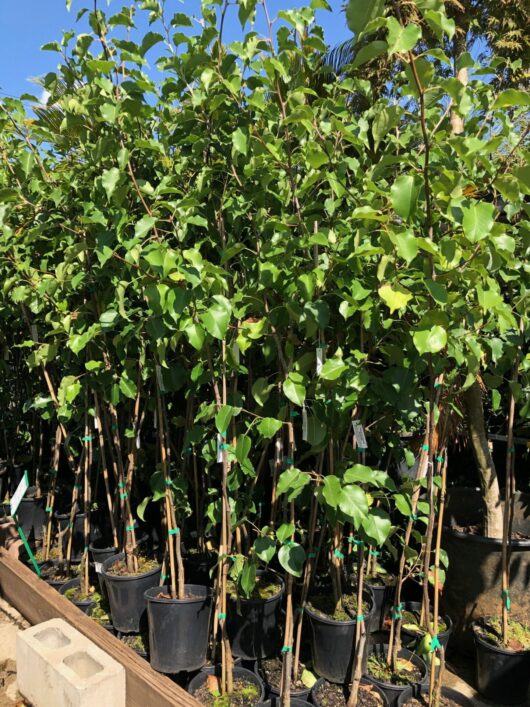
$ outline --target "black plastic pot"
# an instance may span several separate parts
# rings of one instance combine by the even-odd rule
[[[418,682],[412,685],[401,686],[383,682],[367,673],[366,678],[368,681],[375,685],[385,694],[388,701],[389,707],[395,707],[401,695],[405,694],[407,698],[419,693],[422,684],[427,678],[427,667],[424,661],[418,656],[406,649],[401,649],[398,654],[398,657],[411,661],[421,671],[422,677]],[[385,659],[387,654],[388,648],[387,644],[373,644],[368,647],[369,654],[376,653],[380,658]]]
[[[355,637],[357,620],[353,619],[349,621],[337,621],[323,617],[310,608],[306,606],[306,614],[308,618],[311,635],[311,651],[314,671],[320,676],[334,683],[344,684],[350,677],[355,653]],[[364,601],[369,602],[370,609],[364,618],[367,633],[370,634],[375,608],[375,604],[373,596],[370,590],[366,589],[363,593]],[[365,671],[367,655],[366,651],[363,662],[363,672]]]
[[[317,697],[317,693],[321,685],[326,681],[323,677],[316,681],[316,682],[311,690],[311,703],[317,707],[321,707],[321,703],[319,702]],[[369,684],[373,686],[378,694],[382,697],[383,707],[388,707],[388,702],[386,694],[376,685],[374,684],[366,678],[362,676],[361,680],[361,684]],[[347,693],[345,689],[345,696]]]
[[[102,574],[104,578],[114,627],[122,633],[139,633],[145,630],[147,617],[146,612],[146,601],[144,595],[149,588],[158,586],[160,581],[161,569],[160,565],[148,572],[132,576],[121,576],[108,573],[108,569],[115,563],[125,560],[125,553],[120,553],[110,557],[102,565]]]
[[[468,698],[463,695],[456,690],[446,687],[442,687],[441,693],[443,697],[445,697],[451,700],[456,704],[462,707],[473,707],[473,702]],[[412,696],[403,693],[399,698],[397,703],[398,707],[403,707]],[[428,695],[429,691],[429,687],[426,685],[421,685],[421,695]]]
[[[260,703],[264,700],[265,694],[265,689],[264,684],[260,677],[250,670],[239,667],[234,667],[232,672],[233,678],[243,678],[257,686],[260,691],[260,695],[257,702]],[[187,689],[190,694],[194,695],[197,689],[198,689],[206,682],[208,675],[214,674],[220,677],[221,673],[221,666],[214,666],[216,667],[205,668],[198,673],[190,682]]]
[[[46,516],[44,508],[44,498],[34,498],[35,487],[30,487],[25,496],[20,503],[16,514],[19,523],[27,539],[33,536],[33,539],[41,539],[43,534],[43,526],[46,522]]]
[[[259,702],[255,707],[281,707],[281,699],[277,696],[271,696],[268,700],[263,702]],[[291,707],[306,707],[306,705],[311,704],[307,700],[291,697],[290,702]]]
[[[215,554],[203,555],[192,555],[184,557],[185,576],[188,582],[195,585],[212,587],[214,582],[214,576],[210,574],[217,563],[219,557]]]
[[[84,525],[85,513],[77,513],[74,519],[72,531],[72,544],[71,559],[76,562],[81,562],[84,546]],[[61,531],[65,529],[70,521],[70,514],[64,514],[56,513],[55,517],[59,525]],[[66,555],[67,550],[69,533],[68,532],[63,535],[63,553]]]
[[[473,624],[476,654],[476,680],[478,691],[482,696],[496,704],[510,705],[519,704],[530,704],[530,650],[516,652],[492,645],[479,635],[477,630],[479,623]]]
[[[103,562],[118,553],[118,549],[113,546],[104,538],[98,538],[89,545],[89,550],[92,556],[95,571],[98,577],[101,592],[103,596],[107,596],[105,583],[101,571]]]
[[[123,639],[123,634],[120,632],[116,632],[117,638],[129,648],[134,651],[137,655],[145,660],[149,660],[149,652],[129,645],[124,643],[122,639]],[[131,634],[126,634],[129,635]]]
[[[49,579],[45,577],[41,577],[45,582],[54,588],[58,590],[66,583],[70,581],[69,579],[65,580],[63,579],[58,580],[54,579]],[[48,568],[55,567],[59,564],[59,560],[48,560],[37,563],[42,573]]]
[[[418,633],[407,629],[402,626],[401,631],[403,645],[412,650],[414,650],[423,637],[424,633]],[[438,638],[441,645],[447,650],[449,640],[452,630],[452,621],[448,615],[446,615],[440,618],[442,618],[447,627],[447,630],[438,633]],[[422,605],[421,602],[404,602],[404,611],[414,612],[420,614]]]
[[[442,544],[448,555],[449,561],[441,602],[441,611],[451,617],[454,625],[451,640],[451,646],[469,655],[474,654],[472,623],[482,617],[494,615],[498,610],[501,592],[502,540],[463,533],[451,528],[444,528]],[[530,540],[512,540],[511,545],[510,568],[510,596],[513,605],[518,607],[522,615],[530,616]],[[482,514],[481,491],[467,488],[454,488],[448,494],[447,519],[462,526],[480,521]],[[515,494],[514,518],[513,529],[530,536],[530,517],[528,510],[530,503],[530,495],[519,492]]]
[[[272,573],[265,573],[266,577],[282,585],[282,589],[275,595],[267,599],[236,599],[229,597],[227,609],[227,630],[233,654],[245,660],[255,660],[268,657],[279,652],[281,645],[280,619],[281,613],[281,604],[283,593],[283,580],[278,576]],[[259,576],[263,576],[264,572],[258,572]]]
[[[198,585],[186,584],[184,590],[194,598],[184,599],[172,599],[156,598],[161,592],[169,594],[170,588],[166,586],[149,588],[144,595],[147,602],[147,609],[149,632],[150,660],[153,668],[160,672],[172,674],[184,671],[191,672],[199,669],[206,664],[209,640],[210,618],[212,602],[212,593],[210,588]]]
[[[278,699],[279,701],[280,692],[279,688],[269,684],[267,680],[267,676],[261,665],[261,661],[255,661],[253,671],[263,680],[268,694],[267,697],[274,700]],[[296,701],[307,702],[310,692],[310,688],[302,688],[304,689],[292,690],[290,692],[291,698],[291,702]]]
[[[387,585],[373,584],[365,580],[365,586],[372,592],[374,599],[374,614],[371,625],[371,632],[378,631],[383,629],[384,623],[388,608],[391,605],[395,590],[395,586],[391,585]]]
[[[92,600],[88,599],[88,600],[79,601],[70,599],[71,602],[76,606],[84,613],[88,614],[97,603]],[[67,590],[74,588],[78,588],[80,585],[80,578],[76,578],[70,580],[63,584],[59,589],[60,594],[64,595]]]

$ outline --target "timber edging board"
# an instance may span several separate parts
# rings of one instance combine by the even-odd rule
[[[54,618],[62,618],[87,637],[124,667],[126,674],[126,707],[195,707],[201,705],[192,696],[164,675],[153,670],[147,661],[139,657],[136,653],[83,613],[69,601],[37,576],[32,570],[0,548],[0,594],[33,625]]]

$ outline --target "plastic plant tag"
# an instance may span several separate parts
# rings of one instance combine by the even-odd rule
[[[15,516],[19,506],[26,492],[29,487],[29,483],[28,474],[25,470],[23,477],[19,483],[16,490],[11,499],[10,506],[10,510],[11,516]]]
[[[33,325],[30,325],[31,336],[33,341],[36,342],[38,341],[38,332],[37,327],[35,324],[31,324]]]
[[[303,405],[302,410],[302,437],[303,441],[307,441],[308,437],[308,425],[307,410],[305,406],[306,405]]]
[[[102,563],[94,562],[94,565],[96,573],[101,574],[102,568]]]
[[[353,420],[352,423],[353,431],[357,444],[359,450],[362,451],[366,450],[368,446],[364,430],[362,424],[359,420]]]
[[[163,377],[161,368],[159,364],[156,364],[156,373],[157,381],[159,389],[161,392],[165,392]]]
[[[237,342],[238,341],[235,341],[232,346],[232,353],[235,361],[239,366],[240,362],[240,348]]]
[[[217,435],[217,462],[222,464],[223,460],[223,447],[222,449],[223,442],[223,438],[222,436],[219,432]]]
[[[140,449],[140,435],[137,435],[136,440],[136,448],[139,449]]]
[[[94,417],[93,421],[94,429],[98,430],[99,429],[98,425],[98,421],[97,417]]]
[[[324,358],[324,348],[322,347],[317,347],[316,350],[316,375],[320,375],[323,366]]]

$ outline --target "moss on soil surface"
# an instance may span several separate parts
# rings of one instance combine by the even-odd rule
[[[494,617],[483,623],[478,629],[480,636],[489,643],[497,647],[515,651],[523,651],[530,650],[530,625],[529,623],[510,618],[508,621],[508,638],[506,646],[502,640],[502,623],[500,617]]]
[[[335,605],[331,592],[314,594],[308,602],[309,607],[318,615],[324,618],[336,621],[351,621],[357,617],[357,598],[356,594],[344,594],[342,598],[342,608],[335,610]],[[362,612],[365,616],[369,609],[369,604],[363,600],[362,607]]]
[[[273,582],[268,578],[256,577],[256,584],[250,597],[243,597],[239,596],[239,598],[250,599],[261,599],[266,600],[278,594],[281,590],[281,584],[278,582]],[[238,598],[237,585],[230,579],[227,584],[227,589],[231,598],[236,599]]]
[[[384,683],[402,686],[410,685],[419,681],[422,676],[421,672],[417,666],[408,659],[398,658],[394,671],[384,659],[372,654],[368,659],[367,666],[367,671],[369,675]]]

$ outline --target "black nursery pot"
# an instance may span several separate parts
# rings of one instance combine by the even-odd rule
[[[473,625],[476,655],[476,679],[478,691],[482,696],[496,704],[529,704],[530,672],[530,650],[516,652],[495,646],[482,638],[477,632],[478,622]]]
[[[315,683],[311,691],[311,703],[317,707],[322,707],[317,697],[317,693],[321,685],[326,682],[324,678],[319,678]],[[360,683],[362,685],[370,684],[374,687],[376,691],[382,699],[383,707],[388,707],[388,701],[386,696],[384,692],[376,685],[369,681],[366,677],[362,677]]]
[[[80,609],[83,613],[88,614],[93,608],[97,603],[90,599],[79,601],[70,599],[71,602]],[[80,585],[80,578],[74,578],[64,583],[59,589],[60,594],[64,595],[67,590],[74,588],[78,588]]]
[[[245,660],[255,660],[268,657],[279,652],[281,640],[280,626],[281,610],[281,604],[283,593],[283,582],[280,577],[272,573],[258,572],[258,575],[282,585],[281,590],[275,595],[267,599],[235,599],[229,596],[227,615],[227,630],[233,654]]]
[[[396,707],[401,696],[406,695],[403,699],[407,699],[420,692],[421,684],[427,679],[427,667],[424,661],[417,655],[406,649],[401,649],[398,654],[398,657],[408,660],[414,664],[420,671],[422,676],[420,680],[412,685],[395,685],[390,683],[386,683],[368,674],[366,676],[367,680],[378,687],[385,695],[388,701],[389,707]],[[388,649],[388,645],[384,644],[372,644],[368,649],[370,654],[375,653],[382,658],[386,658]]]
[[[279,696],[271,696],[268,700],[263,702],[259,702],[255,707],[281,707],[281,701]],[[305,707],[310,704],[307,700],[298,698],[291,697],[290,702],[291,707]]]
[[[350,677],[355,653],[355,637],[357,620],[338,621],[322,617],[307,606],[305,610],[308,617],[311,631],[311,648],[314,671],[320,676],[334,683],[344,684]],[[369,603],[370,609],[364,617],[367,634],[370,634],[375,608],[375,603],[371,591],[367,589],[363,593],[363,599]],[[365,651],[365,656],[363,660],[363,672],[365,672],[367,655]]]
[[[417,645],[420,641],[424,634],[408,630],[402,626],[401,631],[403,642],[407,648],[414,650]],[[448,615],[441,617],[446,625],[448,630],[438,633],[438,638],[445,651],[447,648],[452,629],[452,621]],[[404,602],[404,611],[414,612],[420,614],[422,606],[421,602]]]
[[[261,665],[261,661],[256,661],[254,664],[254,672],[263,680],[268,694],[267,696],[273,704],[277,704],[273,701],[276,700],[279,707],[280,703],[280,692],[279,687],[270,685],[267,681],[267,676]],[[291,704],[296,701],[307,702],[311,689],[309,688],[302,688],[304,689],[292,690],[290,692],[291,700]]]
[[[43,576],[42,579],[49,585],[54,588],[58,590],[66,583],[70,581],[69,579],[53,579],[47,578]],[[45,560],[47,561],[38,562],[38,565],[42,573],[43,572],[52,567],[57,567],[61,561],[57,560]],[[66,566],[66,562],[63,561],[63,565]]]
[[[365,586],[372,592],[374,599],[374,614],[371,625],[371,631],[374,632],[382,630],[384,625],[384,621],[386,616],[388,607],[391,605],[395,590],[395,585],[388,584],[388,585],[373,584],[365,580]]]
[[[147,602],[147,609],[149,632],[150,660],[152,667],[159,672],[172,674],[184,671],[192,672],[199,669],[206,664],[209,639],[210,618],[212,602],[212,593],[209,587],[190,584],[185,584],[185,590],[192,598],[180,599],[156,598],[161,593],[169,594],[170,590],[169,586],[155,587],[147,590],[144,595]]]
[[[114,627],[122,633],[139,633],[145,628],[146,616],[146,601],[144,595],[146,591],[152,587],[157,587],[160,581],[161,565],[148,572],[131,576],[121,576],[108,573],[108,569],[115,563],[125,560],[125,553],[119,553],[105,560],[102,566],[102,574],[104,578]]]
[[[84,546],[84,525],[85,513],[77,513],[75,516],[72,531],[72,548],[71,557],[74,562],[81,562]],[[55,516],[61,531],[65,529],[70,521],[70,514],[64,514],[56,513]],[[68,542],[68,537],[69,533],[65,533],[63,537],[63,551],[66,556]]]
[[[118,550],[110,544],[108,540],[104,538],[98,538],[89,545],[89,550],[93,559],[95,571],[97,575],[102,595],[107,596],[105,583],[102,574],[102,565],[105,560],[117,554]]]
[[[260,703],[264,700],[265,694],[265,689],[264,684],[260,677],[250,670],[239,667],[234,667],[232,673],[234,679],[243,678],[249,682],[253,683],[260,691],[260,695],[258,698],[257,702]],[[213,667],[204,667],[190,682],[187,689],[190,694],[194,695],[197,690],[206,682],[208,675],[216,674],[219,678],[221,674],[221,666],[220,665]]]
[[[190,584],[212,587],[215,579],[211,575],[211,571],[217,563],[219,557],[215,554],[203,554],[193,555],[194,554],[184,557],[185,576]]]

